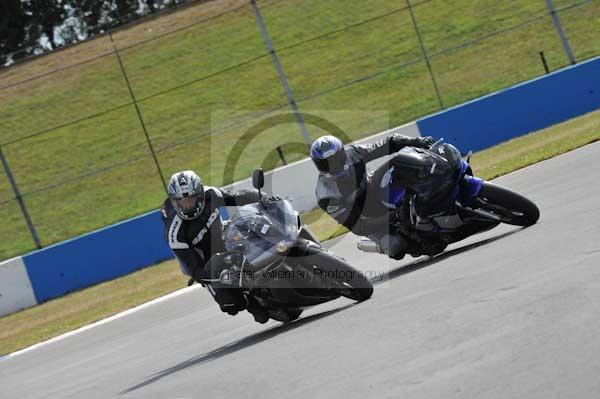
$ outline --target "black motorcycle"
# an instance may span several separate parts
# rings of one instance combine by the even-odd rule
[[[502,223],[520,226],[529,226],[535,224],[540,216],[538,207],[526,197],[509,189],[474,176],[469,163],[470,154],[465,160],[457,148],[440,140],[427,150],[407,147],[401,151],[410,153],[427,151],[439,160],[438,165],[446,164],[454,170],[452,180],[445,190],[436,194],[435,202],[438,209],[428,212],[434,214],[427,217],[420,217],[419,196],[393,181],[393,162],[384,164],[370,176],[370,183],[377,188],[372,191],[377,192],[380,203],[389,209],[391,229],[396,223],[399,233],[409,237],[416,242],[421,244],[421,249],[417,249],[417,254],[433,255],[442,251],[447,245],[464,239],[472,235],[492,229]],[[407,195],[410,202],[409,218],[403,217],[400,224],[394,219],[399,216],[393,211],[400,208]],[[358,244],[359,249],[366,252],[380,252],[377,244],[367,238],[363,238]],[[435,191],[437,182],[431,180],[434,184],[430,189]],[[423,184],[429,184],[426,177]]]
[[[373,292],[373,286],[365,275],[351,266],[343,259],[326,250],[306,225],[288,201],[281,199],[267,202],[261,194],[259,203],[242,206],[227,224],[224,230],[224,242],[233,266],[219,275],[222,283],[241,287],[246,296],[250,296],[268,310],[270,317],[278,321],[287,322],[298,318],[304,308],[333,300],[342,296],[358,301],[364,301],[370,298]],[[264,184],[264,176],[261,168],[253,172],[253,186],[260,191]]]

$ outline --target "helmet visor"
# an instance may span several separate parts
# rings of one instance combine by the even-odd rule
[[[203,195],[200,193],[193,195],[189,196],[185,196],[181,198],[173,198],[172,203],[175,210],[180,216],[185,219],[189,218],[193,218],[197,216],[201,213],[203,207],[204,201]]]
[[[322,159],[316,158],[312,158],[319,171],[329,177],[336,177],[344,174],[348,169],[348,165],[346,165],[346,154],[344,148],[326,158]]]

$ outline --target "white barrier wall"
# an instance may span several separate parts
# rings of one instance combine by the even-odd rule
[[[276,169],[265,173],[265,191],[271,192],[291,201],[295,209],[301,212],[309,211],[317,207],[315,193],[315,189],[318,176],[317,170],[313,163],[310,159],[305,159]],[[417,138],[420,134],[416,122],[412,122],[386,131],[353,143],[356,144],[371,144],[392,134],[397,133]],[[239,190],[252,187],[252,180],[249,178],[244,180],[236,182],[223,188],[230,190]],[[384,161],[383,159],[372,162],[368,164],[369,169],[374,169]]]
[[[27,271],[22,258],[18,257],[0,263],[0,316],[8,314],[36,305],[37,303]]]

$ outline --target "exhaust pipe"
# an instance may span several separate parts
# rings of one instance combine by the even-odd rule
[[[367,238],[361,238],[357,243],[357,248],[362,251],[364,252],[381,253],[377,244],[373,241]]]

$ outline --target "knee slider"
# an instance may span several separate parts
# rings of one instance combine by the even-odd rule
[[[408,245],[407,241],[401,236],[396,234],[386,234],[379,240],[378,247],[381,253],[387,254],[390,258],[397,259],[401,259],[404,257],[406,249]]]

